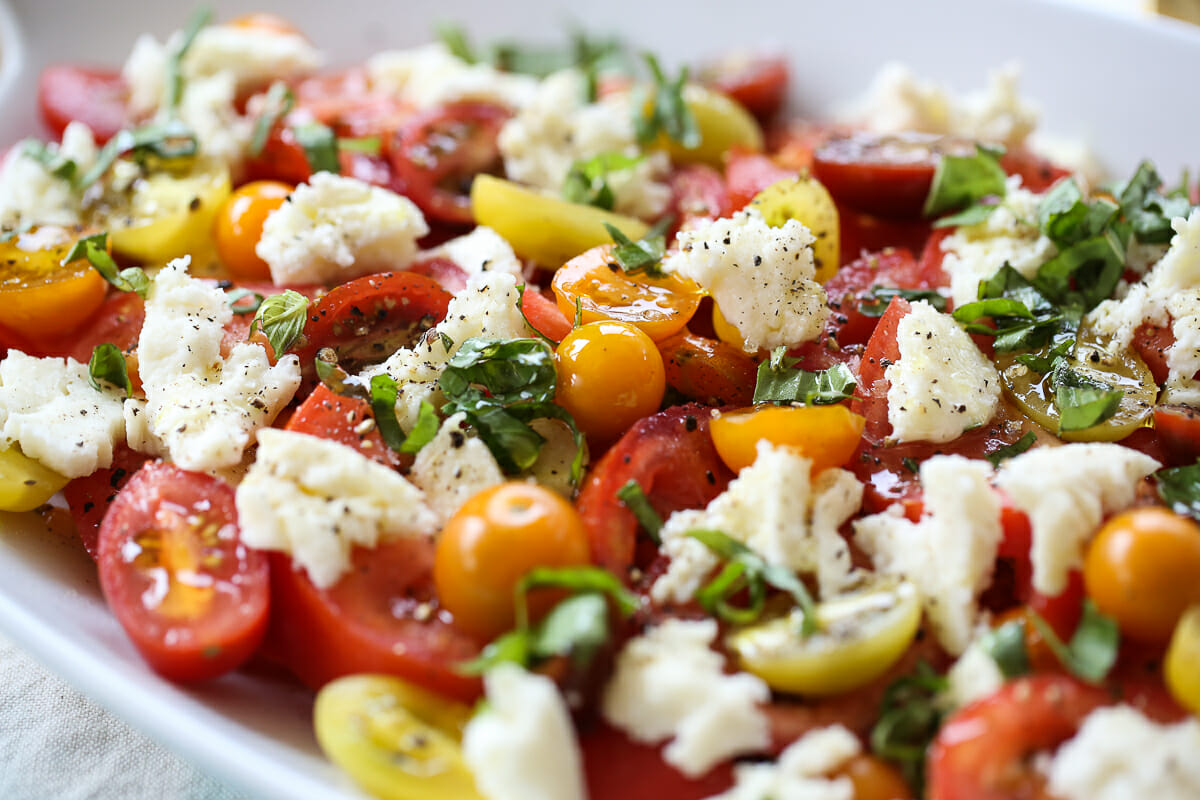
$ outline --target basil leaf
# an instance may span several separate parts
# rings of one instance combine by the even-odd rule
[[[996,663],[1005,678],[1011,678],[1026,674],[1031,670],[1025,639],[1025,627],[1021,620],[1012,620],[985,634],[981,640],[981,646]]]
[[[1034,283],[1047,297],[1060,303],[1069,302],[1082,305],[1084,311],[1090,310],[1109,297],[1124,273],[1125,265],[1125,248],[1115,231],[1109,230],[1102,234],[1079,242],[1062,251],[1040,267]]]
[[[982,200],[971,205],[959,212],[940,218],[933,222],[931,227],[935,229],[940,228],[975,225],[984,222],[1001,205],[993,197],[987,197]]]
[[[1068,247],[1086,239],[1098,236],[1116,219],[1120,209],[1116,204],[1102,198],[1090,203],[1086,202],[1083,194],[1073,179],[1069,178],[1056,183],[1038,204],[1038,226],[1060,248]]]
[[[613,210],[615,203],[615,196],[607,181],[609,173],[629,170],[645,159],[641,156],[628,156],[618,152],[600,154],[588,160],[579,160],[573,163],[565,179],[562,190],[563,198],[571,202],[593,206],[607,210]]]
[[[958,322],[971,323],[983,318],[1007,318],[1034,319],[1034,315],[1024,303],[1014,299],[1002,297],[997,297],[966,304],[955,309],[952,316]]]
[[[881,317],[894,297],[898,297],[910,301],[922,300],[927,302],[937,310],[943,313],[946,309],[947,298],[935,290],[913,289],[902,289],[880,286],[873,286],[867,295],[861,298],[858,312],[864,316],[875,318]]]
[[[895,680],[886,688],[878,719],[871,731],[869,739],[871,750],[878,756],[899,766],[907,782],[914,788],[915,796],[924,796],[924,772],[928,748],[940,728],[945,711],[937,699],[949,686],[947,679],[937,674],[926,662],[921,661],[913,674]]]
[[[667,80],[657,59],[652,54],[644,53],[643,58],[651,73],[653,85],[649,98],[645,86],[635,92],[635,108],[634,127],[638,142],[644,145],[654,141],[661,132],[687,149],[695,149],[700,145],[701,137],[697,123],[683,96],[683,89],[688,79],[688,67],[684,67],[675,81]]]
[[[516,586],[517,596],[524,597],[530,590],[542,588],[566,589],[575,592],[594,592],[601,593],[610,597],[622,615],[627,617],[633,614],[639,606],[638,596],[625,587],[614,574],[603,568],[591,566],[578,566],[574,567],[536,567],[524,575]]]
[[[240,288],[226,291],[226,301],[235,315],[243,316],[256,313],[261,306],[265,298],[262,294],[248,289]],[[242,303],[247,298],[254,298],[250,303]]]
[[[464,29],[460,26],[447,23],[435,25],[435,33],[437,37],[452,55],[469,64],[477,63],[477,59]]]
[[[651,228],[644,238],[636,241],[632,240],[617,228],[607,222],[602,223],[615,244],[613,255],[621,269],[628,274],[644,274],[651,277],[661,277],[663,274],[659,266],[665,252],[665,231],[673,223],[673,218],[666,217]]]
[[[1083,430],[1094,426],[1113,416],[1117,411],[1124,395],[1121,391],[1098,383],[1071,369],[1066,359],[1060,359],[1055,364],[1051,376],[1055,390],[1054,404],[1059,413],[1059,432],[1066,432]]]
[[[407,454],[415,454],[432,441],[440,427],[440,420],[434,407],[428,401],[422,401],[419,409],[417,421],[399,448],[399,452]]]
[[[75,177],[78,167],[75,161],[64,156],[56,150],[52,151],[45,143],[32,139],[26,139],[21,144],[21,153],[26,156],[36,161],[50,174],[71,183]]]
[[[150,280],[142,269],[135,267],[120,270],[107,250],[107,233],[101,233],[78,240],[60,263],[64,266],[81,258],[86,258],[92,267],[111,285],[123,292],[133,292],[143,299],[147,297],[150,286]]]
[[[139,164],[144,164],[154,159],[169,161],[193,157],[198,152],[198,142],[193,131],[176,118],[152,123],[137,129],[120,131],[111,138],[99,152],[94,163],[76,182],[76,189],[85,189],[101,178],[121,155],[128,155]]]
[[[394,451],[401,451],[406,442],[406,437],[397,420],[395,408],[398,397],[398,386],[396,380],[387,373],[372,376],[370,382],[370,403],[376,426],[385,444]]]
[[[1032,353],[1026,353],[1016,356],[1015,360],[1019,363],[1038,373],[1043,374],[1051,372],[1059,359],[1068,357],[1074,349],[1075,342],[1072,338],[1061,342],[1055,346],[1044,356],[1037,355]]]
[[[919,463],[915,458],[909,457],[902,458],[902,465],[906,470],[915,475],[919,474]]]
[[[1159,470],[1155,475],[1157,492],[1162,500],[1178,514],[1189,516],[1200,521],[1200,459],[1195,464]]]
[[[529,664],[532,659],[531,651],[532,639],[529,630],[513,630],[497,638],[484,647],[479,656],[466,662],[459,663],[455,668],[458,673],[467,676],[480,676],[501,663],[513,663],[524,666]]]
[[[976,154],[968,156],[943,155],[938,162],[923,212],[926,217],[932,217],[947,211],[965,208],[979,202],[987,197],[1004,197],[1006,190],[1006,174],[998,161],[1004,150],[991,148],[976,144]]]
[[[1002,462],[1025,452],[1030,449],[1037,439],[1036,433],[1031,432],[1027,432],[1022,437],[1012,444],[1001,447],[991,453],[984,455],[993,467],[999,467]]]
[[[1106,677],[1116,661],[1120,640],[1119,630],[1115,620],[1100,613],[1090,599],[1084,599],[1083,615],[1069,643],[1065,645],[1055,631],[1037,611],[1029,609],[1030,617],[1035,627],[1055,656],[1072,674],[1090,683],[1099,683]]]
[[[167,75],[164,89],[163,108],[170,114],[175,114],[182,98],[183,90],[182,61],[201,29],[211,22],[213,14],[212,9],[201,7],[194,12],[184,29],[180,41],[169,53],[167,63]]]
[[[303,295],[293,290],[285,290],[283,293],[266,298],[259,307],[250,328],[251,333],[258,329],[266,336],[277,359],[281,357],[296,341],[303,333],[307,319],[309,300]]]
[[[642,528],[656,545],[661,545],[661,529],[664,522],[650,504],[640,484],[634,479],[630,479],[617,491],[616,496],[623,506],[629,509]]]
[[[368,136],[364,137],[337,137],[337,150],[351,152],[377,157],[382,153],[382,139],[378,136]]]
[[[7,243],[29,231],[34,227],[34,223],[26,221],[14,228],[5,230],[0,235],[0,243]]]
[[[132,393],[132,384],[128,374],[126,361],[120,349],[112,343],[101,343],[94,348],[89,362],[89,384],[98,391],[103,391],[98,381],[104,381],[123,390],[128,398]]]
[[[276,81],[270,87],[265,96],[262,110],[256,121],[251,141],[248,147],[248,153],[252,158],[261,155],[265,147],[271,131],[277,123],[289,113],[294,106],[295,96],[289,86],[281,81]]]
[[[319,350],[314,359],[314,368],[318,378],[328,389],[337,395],[362,399],[370,402],[371,394],[368,388],[364,386],[359,378],[350,375],[338,364],[338,356],[334,348],[324,347]],[[251,333],[255,329],[252,322]]]
[[[537,658],[547,658],[560,655],[568,655],[578,662],[587,663],[609,639],[610,631],[608,605],[603,596],[593,593],[579,594],[562,601],[544,618],[531,642],[530,653]]]
[[[836,364],[826,370],[811,372],[793,367],[799,360],[786,357],[786,347],[779,347],[774,350],[768,359],[759,364],[753,398],[754,403],[771,403],[785,405],[799,402],[808,405],[823,405],[837,403],[852,396],[856,386],[853,374],[844,364]]]
[[[322,123],[311,121],[293,127],[293,133],[304,151],[309,167],[314,174],[323,171],[340,174],[340,165],[338,154],[338,140],[332,129]]]
[[[1140,243],[1169,243],[1174,234],[1171,224],[1173,217],[1186,217],[1190,213],[1191,205],[1186,196],[1164,196],[1159,190],[1162,182],[1152,162],[1143,160],[1128,182],[1115,190],[1123,217],[1129,222],[1133,233]]]

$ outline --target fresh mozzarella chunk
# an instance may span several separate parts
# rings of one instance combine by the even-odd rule
[[[1159,725],[1131,706],[1119,705],[1097,709],[1087,717],[1076,736],[1061,746],[1048,765],[1049,791],[1065,800],[1130,800],[1134,798],[1161,800],[1187,800],[1200,797],[1200,723],[1195,717],[1173,725]]]
[[[417,240],[430,231],[421,212],[408,198],[353,178],[319,172],[295,190],[285,203],[267,217],[255,252],[269,265],[275,284],[339,282],[384,269],[402,269],[412,261],[417,252]]]
[[[451,416],[444,421],[434,439],[421,449],[416,458],[409,476],[411,481],[425,492],[429,504],[442,526],[466,501],[479,492],[504,482],[504,476],[497,462],[484,442],[470,433],[465,414],[460,412]]]
[[[22,145],[17,145],[8,152],[0,166],[0,227],[12,229],[32,224],[72,226],[80,223],[81,207],[81,195],[68,180],[54,176],[37,160],[24,152]],[[63,132],[61,145],[46,143],[47,151],[59,154],[75,162],[78,171],[85,171],[96,161],[97,149],[90,129],[83,123],[71,122]]]
[[[111,464],[114,446],[123,440],[122,391],[106,386],[99,391],[90,386],[88,366],[69,358],[35,358],[11,349],[6,358],[0,362],[0,450],[17,443],[25,455],[68,478],[85,476]]]
[[[126,442],[132,450],[155,457],[165,458],[169,457],[169,452],[164,442],[151,431],[150,424],[150,417],[147,411],[147,401],[136,398],[128,398],[125,402],[123,408]]]
[[[149,431],[163,442],[173,461],[188,470],[211,470],[236,464],[259,430],[269,425],[293,396],[301,381],[297,357],[288,354],[272,366],[263,348],[246,342],[234,345],[226,358],[221,356],[221,342],[232,313],[223,291],[186,275],[187,259],[179,259],[166,266],[155,278],[146,302],[146,314],[138,344],[139,370],[146,397]]]
[[[956,306],[961,306],[978,300],[978,283],[994,276],[1006,262],[1027,278],[1033,278],[1040,267],[1056,253],[1055,245],[1042,234],[1038,225],[1037,207],[1041,197],[1021,187],[1021,176],[1012,176],[1007,180],[1006,196],[999,206],[982,222],[959,227],[942,241],[941,247],[945,254],[942,265],[950,280],[951,296]]]
[[[664,760],[690,777],[697,777],[729,757],[763,750],[770,742],[768,720],[758,706],[768,700],[771,692],[762,680],[747,673],[725,674],[723,657],[709,647],[718,635],[715,620],[689,621],[670,619],[628,642],[617,658],[614,674],[604,693],[602,707],[605,718],[636,741],[653,744],[672,739],[663,752]]]
[[[510,244],[490,227],[478,226],[470,233],[450,240],[436,248],[420,253],[418,259],[443,258],[452,261],[467,273],[469,277],[485,272],[504,272],[518,278],[522,277],[522,264],[517,258]]]
[[[818,337],[829,314],[825,291],[815,279],[812,232],[795,219],[778,228],[769,226],[757,211],[741,211],[730,217],[704,222],[678,235],[679,251],[665,259],[663,269],[694,281],[709,291],[727,321],[737,329],[747,352],[810,341]]]
[[[734,766],[735,785],[728,790],[706,800],[763,800],[767,798],[814,800],[853,800],[855,794],[854,785],[847,776],[828,777],[861,752],[861,746],[856,736],[844,726],[834,725],[811,731],[787,747],[775,763],[756,763],[738,764]]]
[[[926,614],[940,643],[951,654],[961,654],[967,647],[979,616],[977,599],[990,580],[1001,536],[1000,501],[989,483],[993,471],[988,463],[957,456],[933,456],[920,466],[920,479],[924,494],[924,516],[918,524],[907,520],[899,506],[855,522],[855,541],[872,559],[877,571],[911,580],[921,590]]]
[[[1123,509],[1131,503],[1142,480],[1161,466],[1156,460],[1135,450],[1111,443],[1075,443],[1053,448],[1037,448],[1006,461],[998,472],[996,483],[1030,519],[1032,530],[1031,558],[1033,569],[1033,587],[1042,594],[1055,597],[1066,588],[1069,571],[1082,566],[1085,545],[1096,531],[1104,516]]]
[[[194,78],[185,83],[180,102],[179,117],[196,135],[199,149],[201,153],[226,165],[233,174],[237,174],[246,148],[252,136],[252,122],[238,114],[235,106],[237,86],[232,73],[221,72],[211,76]]]
[[[236,500],[243,541],[251,547],[288,553],[318,588],[332,587],[351,566],[352,546],[372,547],[389,536],[431,536],[437,529],[437,517],[426,504],[423,493],[395,471],[368,458],[346,445],[296,432],[268,429],[260,432],[256,459],[237,489]]]
[[[633,126],[633,116],[627,95],[615,95],[588,103],[585,77],[578,70],[566,70],[552,75],[542,81],[533,100],[501,129],[498,141],[508,178],[557,194],[561,192],[569,171],[575,163],[610,153],[640,158],[633,166],[613,171],[605,177],[614,197],[614,211],[643,218],[657,217],[665,210],[671,193],[666,181],[670,168],[668,157],[664,153],[640,154]]]
[[[661,531],[664,552],[672,558],[667,571],[652,585],[652,597],[658,602],[687,603],[719,562],[706,546],[685,534],[691,529],[717,529],[757,551],[770,563],[817,576],[822,595],[834,595],[849,583],[852,571],[849,549],[837,529],[860,508],[863,487],[851,473],[840,469],[823,470],[814,483],[810,476],[811,461],[782,447],[777,448],[764,441],[759,443],[755,464],[742,470],[738,477],[702,511],[689,510],[673,513]]]
[[[960,437],[965,430],[987,424],[994,415],[1000,401],[1001,387],[999,375],[995,367],[951,316],[939,312],[923,300],[911,303],[911,312],[900,320],[896,333],[900,358],[884,370],[888,385],[888,420],[892,427],[894,439],[899,442],[920,441],[947,442]]]
[[[401,99],[419,109],[432,108],[455,102],[474,101],[491,103],[513,109],[520,109],[529,103],[537,91],[538,81],[531,76],[502,72],[487,64],[469,64],[453,54],[442,43],[433,43],[407,50],[381,52],[367,60],[367,74],[374,88],[399,95]]]
[[[490,670],[484,678],[488,705],[470,720],[463,733],[463,755],[482,794],[489,800],[582,800],[586,797],[582,769],[582,758],[569,712],[554,682],[545,676],[528,673],[515,664],[504,663]]]
[[[133,47],[122,69],[122,76],[129,90],[129,107],[136,114],[141,116],[148,115],[158,108],[164,94],[168,55],[166,47],[150,34],[144,33],[135,40]]]
[[[950,707],[959,708],[995,693],[1003,686],[1005,679],[1003,674],[995,660],[982,645],[980,638],[977,636],[948,671],[946,676],[948,685],[941,699]]]

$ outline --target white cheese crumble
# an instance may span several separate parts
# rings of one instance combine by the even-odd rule
[[[1015,506],[1029,515],[1032,531],[1031,559],[1033,568],[1032,586],[1043,595],[1056,596],[1066,588],[1069,571],[1082,566],[1085,545],[1096,532],[1104,516],[1124,509],[1133,501],[1138,486],[1145,477],[1159,468],[1159,462],[1143,453],[1112,443],[1071,443],[1060,447],[1036,448],[1006,461],[997,473],[996,485],[1008,494]]]
[[[1064,800],[1129,800],[1136,798],[1159,800],[1195,800],[1200,794],[1200,722],[1193,717],[1173,725],[1158,724],[1130,706],[1119,705],[1095,710],[1084,721],[1078,733],[1061,746],[1048,765],[1049,791]]]
[[[18,144],[9,150],[0,167],[0,227],[13,229],[32,224],[71,226],[80,224],[82,196],[67,180],[54,176],[37,160],[24,152],[22,144]],[[64,130],[61,144],[48,143],[44,146],[50,153],[57,153],[74,161],[79,172],[83,172],[91,167],[97,157],[97,149],[91,130],[84,123],[72,121]]]
[[[470,720],[464,729],[462,742],[463,756],[481,793],[489,800],[583,800],[586,796],[582,768],[582,758],[569,712],[554,682],[545,676],[529,673],[515,664],[503,663],[488,671],[484,679],[488,704]]]
[[[893,429],[892,436],[897,442],[926,441],[941,443],[955,440],[966,430],[987,424],[995,414],[1001,395],[1000,377],[995,367],[951,316],[939,312],[924,300],[911,303],[911,312],[899,320],[896,335],[899,352],[899,360],[885,368],[887,382],[888,420]]]
[[[916,524],[905,518],[899,505],[854,522],[855,541],[872,559],[877,572],[900,576],[914,583],[921,592],[926,614],[940,644],[955,656],[966,649],[979,617],[977,598],[989,583],[1002,533],[1000,500],[989,484],[993,471],[987,462],[948,455],[931,457],[920,466],[920,480],[924,493],[924,517]]]
[[[297,432],[267,429],[260,432],[256,459],[237,489],[236,500],[243,541],[251,547],[288,553],[298,567],[305,569],[313,584],[322,589],[334,585],[351,566],[352,546],[372,547],[388,536],[431,536],[437,529],[437,516],[427,507],[423,493],[395,471],[368,458],[349,446]]]
[[[672,513],[661,531],[662,549],[671,559],[668,569],[652,586],[651,595],[657,603],[687,603],[720,561],[703,543],[685,534],[691,529],[711,529],[720,531],[758,552],[767,562],[817,576],[822,596],[835,595],[851,582],[852,568],[848,545],[838,532],[841,525],[860,509],[863,487],[851,473],[840,469],[825,469],[814,482],[810,477],[811,461],[783,447],[774,447],[766,440],[759,442],[755,463],[743,470],[722,494],[712,500],[703,511],[689,510]]]
[[[853,782],[846,776],[828,777],[861,752],[861,744],[853,733],[840,724],[810,731],[786,748],[775,763],[756,763],[736,764],[734,768],[735,785],[728,790],[705,800],[763,800],[767,798],[806,800],[853,800],[855,793]]]
[[[277,285],[289,283],[335,283],[386,269],[403,269],[412,261],[418,251],[417,240],[429,232],[425,219],[415,204],[406,197],[354,178],[319,172],[295,189],[285,202],[267,217],[255,252],[270,266],[272,278]]]
[[[725,674],[723,656],[710,648],[718,632],[716,620],[689,621],[669,619],[628,642],[617,658],[614,673],[604,692],[602,708],[605,719],[637,741],[649,744],[672,740],[663,751],[663,759],[689,777],[698,777],[729,757],[765,750],[770,740],[768,719],[758,706],[769,700],[770,690],[762,680],[747,673]]]
[[[253,132],[252,121],[238,114],[235,106],[237,87],[233,75],[226,71],[211,76],[194,78],[185,83],[179,106],[179,119],[196,134],[199,152],[222,163],[236,176],[240,173],[242,159]]]
[[[480,225],[469,233],[452,239],[437,247],[420,253],[417,259],[445,258],[455,263],[470,277],[485,272],[501,272],[510,274],[517,278],[522,277],[522,265],[508,242],[491,228]]]
[[[17,350],[11,350],[0,363],[0,450],[17,443],[24,455],[68,478],[85,476],[111,464],[114,446],[124,439],[122,408],[123,391],[104,385],[99,391],[90,387],[88,366],[69,358],[35,358]]]
[[[983,626],[982,630],[977,631],[975,638],[949,670],[946,675],[947,689],[938,699],[950,708],[960,708],[976,701],[992,695],[1003,687],[1005,678],[994,658],[983,648],[980,635],[989,628]]]
[[[138,343],[139,371],[145,393],[149,432],[160,439],[174,462],[186,469],[204,471],[236,464],[259,430],[268,426],[294,395],[301,381],[297,356],[288,354],[271,366],[263,347],[245,342],[234,345],[226,358],[221,356],[221,341],[233,313],[222,290],[188,276],[186,258],[170,262],[154,279],[145,306],[145,318]]]
[[[412,49],[381,52],[368,59],[366,65],[368,78],[373,88],[396,95],[403,101],[419,109],[433,108],[449,103],[464,101],[489,102],[515,110],[527,106],[538,90],[538,80],[532,76],[502,72],[487,64],[470,64],[453,55],[443,43],[431,43]]]
[[[460,412],[444,420],[435,438],[418,452],[408,478],[426,494],[427,499],[441,526],[468,500],[477,493],[505,482],[503,472],[485,443],[471,432],[464,413]]]
[[[501,128],[498,141],[507,176],[511,179],[558,195],[573,164],[606,154],[619,154],[641,158],[633,167],[611,172],[605,180],[614,194],[614,211],[642,218],[658,217],[666,208],[672,194],[667,181],[670,170],[669,158],[664,152],[641,154],[634,131],[632,110],[628,95],[612,95],[588,103],[585,77],[578,70],[564,70],[542,80],[532,101]]]
[[[705,221],[678,235],[679,250],[664,261],[663,269],[694,281],[709,292],[727,321],[737,329],[747,352],[810,341],[819,337],[829,313],[825,291],[815,279],[816,269],[812,247],[815,239],[809,229],[797,220],[789,220],[781,227],[771,227],[756,210],[736,212],[732,217]]]

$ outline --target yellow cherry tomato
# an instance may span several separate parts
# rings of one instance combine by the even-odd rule
[[[715,415],[710,423],[710,431],[715,448],[726,465],[736,472],[753,463],[757,454],[757,444],[761,439],[778,446],[784,446],[813,461],[812,470],[814,475],[827,468],[842,466],[848,461],[860,441],[865,424],[865,418],[840,405],[796,407],[768,406]]]
[[[1087,593],[1100,611],[1114,618],[1123,632],[1136,639],[1159,643],[1168,642],[1185,609],[1200,602],[1200,525],[1165,508],[1143,506],[1113,516],[1101,529],[1088,548],[1084,565],[1084,579]]]
[[[807,227],[815,238],[813,249],[817,281],[823,283],[836,274],[840,261],[840,234],[839,213],[831,196],[825,187],[809,174],[804,173],[797,177],[782,180],[764,189],[749,204],[758,210],[771,227],[782,227],[789,219],[795,219]]]
[[[775,690],[814,696],[836,695],[863,686],[886,672],[905,652],[915,637],[922,615],[920,596],[913,585],[904,581],[883,581],[875,585],[823,602],[817,608],[818,631],[806,637],[801,634],[803,612],[796,607],[788,615],[736,631],[725,641],[742,669],[758,676]]]
[[[490,175],[480,174],[475,177],[471,190],[472,209],[477,223],[494,229],[511,244],[516,253],[545,267],[556,268],[588,249],[613,241],[603,223],[608,222],[634,241],[648,234],[649,226],[635,218],[564,200]]]
[[[368,674],[339,678],[319,690],[314,707],[314,725],[318,743],[330,760],[349,774],[363,789],[382,800],[480,800],[471,772],[462,758],[461,734],[471,715],[471,708],[390,676]]]
[[[214,224],[214,237],[220,261],[237,277],[251,280],[270,280],[270,269],[266,262],[257,255],[256,250],[267,217],[283,203],[293,190],[292,186],[283,182],[265,180],[248,183],[235,190],[219,207]]]
[[[0,511],[21,512],[33,510],[46,502],[66,485],[69,479],[43,466],[39,462],[24,455],[15,444],[0,451]]]
[[[603,245],[580,254],[558,269],[552,281],[552,287],[560,310],[570,319],[575,319],[577,302],[584,322],[589,323],[604,320],[614,320],[634,324],[655,341],[661,341],[679,332],[696,312],[704,293],[695,283],[672,276],[653,278],[642,275],[630,275],[623,271],[612,254],[612,245]]]
[[[556,402],[570,412],[580,429],[594,442],[608,442],[616,439],[636,421],[657,411],[661,404],[666,385],[663,359],[653,340],[636,326],[622,322],[605,321],[587,324],[575,329],[563,339],[555,351],[558,379]]]
[[[86,259],[79,259],[63,266],[62,261],[83,231],[52,227],[45,227],[22,234],[0,244],[0,325],[35,340],[69,333],[89,318],[103,303],[107,290],[107,283]]]
[[[683,100],[694,117],[700,136],[700,144],[694,148],[688,148],[664,135],[660,136],[655,146],[668,152],[675,163],[704,163],[723,170],[725,154],[734,146],[758,152],[763,149],[763,136],[761,128],[752,115],[741,105],[722,93],[694,84],[687,84],[683,90]]]
[[[1200,715],[1200,604],[1189,608],[1180,619],[1173,633],[1164,662],[1164,676],[1167,687],[1177,702],[1194,715]]]
[[[534,484],[512,481],[480,492],[465,503],[446,524],[437,543],[434,565],[434,579],[441,605],[452,614],[459,628],[489,640],[514,627],[514,589],[519,580],[534,567],[582,565],[589,562],[588,538],[581,519],[570,502],[550,490]],[[529,594],[531,612],[535,615],[546,610],[558,598],[554,592],[537,591]]]

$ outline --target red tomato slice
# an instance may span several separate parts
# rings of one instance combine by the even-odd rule
[[[98,557],[100,526],[110,506],[130,479],[149,459],[145,454],[137,453],[122,443],[114,448],[113,463],[109,468],[99,470],[88,476],[72,480],[62,491],[69,508],[82,544],[86,550],[94,559]]]
[[[265,648],[267,653],[288,667],[300,680],[315,689],[340,676],[366,672],[392,674],[463,701],[475,700],[482,690],[480,680],[461,676],[454,667],[477,656],[481,645],[451,624],[445,611],[438,609],[432,574],[435,546],[431,539],[401,538],[385,542],[373,549],[357,548],[352,555],[353,569],[334,586],[324,591],[315,587],[304,572],[294,568],[286,555],[272,554],[272,621]]]
[[[88,125],[97,141],[103,143],[131,123],[127,107],[128,89],[119,71],[88,68],[63,64],[47,66],[42,72],[38,84],[38,102],[43,121],[58,138],[71,121],[80,121]]]
[[[735,53],[701,69],[698,78],[704,84],[734,99],[760,120],[768,118],[779,112],[787,95],[790,81],[790,73],[787,59],[782,56],[751,56],[739,53]]]
[[[483,103],[453,103],[419,114],[407,121],[396,133],[391,145],[391,157],[399,188],[407,195],[431,218],[452,223],[470,224],[474,221],[469,198],[470,183],[475,174],[492,170],[499,162],[497,139],[500,129],[511,113],[502,107]]]
[[[903,248],[915,253],[924,249],[931,230],[929,223],[916,220],[890,220],[857,211],[847,206],[838,204],[842,265],[853,261],[865,254],[889,248]],[[948,279],[944,278],[942,282],[934,285],[948,285]]]
[[[522,307],[526,318],[531,326],[543,335],[556,342],[561,342],[573,328],[573,323],[560,310],[556,301],[547,297],[532,287],[526,286],[522,295]]]
[[[268,562],[264,556],[240,543],[233,488],[218,479],[157,461],[142,468],[130,479],[110,508],[100,529],[98,562],[101,588],[114,614],[152,669],[175,681],[196,681],[215,677],[239,666],[253,654],[266,631],[269,602]]]
[[[273,180],[291,184],[305,183],[312,174],[304,148],[298,142],[292,129],[283,123],[278,121],[269,134],[262,151],[256,156],[248,157],[245,161],[245,172],[247,181]]]
[[[757,376],[757,362],[739,348],[718,340],[694,335],[685,330],[658,343],[658,348],[662,354],[668,385],[687,398],[711,406],[745,406],[751,404]]]
[[[892,299],[867,343],[860,369],[859,379],[851,409],[867,418],[864,438],[876,443],[882,442],[891,432],[887,411],[887,393],[889,384],[885,376],[886,368],[900,359],[897,331],[901,319],[910,313],[912,305],[906,300],[897,296]]]
[[[468,276],[467,272],[453,261],[447,258],[431,258],[423,260],[411,265],[408,269],[409,272],[426,276],[432,278],[448,292],[455,295],[467,286]]]
[[[732,761],[719,764],[699,779],[690,779],[662,760],[661,747],[642,744],[630,740],[627,735],[600,721],[592,728],[581,732],[580,738],[588,797],[593,800],[699,800],[722,793],[733,784]]]
[[[1022,147],[1007,150],[1001,158],[1001,167],[1010,175],[1022,175],[1022,187],[1036,193],[1042,193],[1059,180],[1071,174],[1069,170],[1062,168]]]
[[[679,167],[671,176],[670,181],[672,194],[671,205],[671,213],[682,227],[690,220],[709,218],[714,219],[727,216],[733,211],[729,194],[724,179],[718,171],[702,163]]]
[[[373,424],[374,418],[370,405],[362,398],[341,396],[331,391],[323,384],[318,384],[289,419],[285,426],[286,430],[308,434],[349,446],[368,458],[394,468],[404,463],[400,455],[385,444],[377,427]]]
[[[905,289],[929,288],[912,254],[906,249],[888,248],[882,251],[865,255],[841,268],[824,286],[828,297],[828,303],[833,312],[826,326],[826,334],[841,347],[866,344],[882,316],[868,316],[860,310],[865,299],[871,299],[871,292],[874,287]]]
[[[1200,412],[1187,406],[1177,405],[1158,405],[1154,411],[1154,427],[1170,463],[1176,465],[1193,464],[1200,455]]]
[[[738,148],[732,148],[727,157],[725,180],[728,188],[730,206],[732,210],[741,209],[751,201],[760,191],[781,180],[796,177],[797,171],[781,167],[767,155]]]
[[[1135,331],[1131,346],[1140,355],[1149,368],[1156,382],[1160,385],[1166,382],[1169,375],[1166,351],[1174,345],[1175,339],[1172,328],[1153,325],[1149,323],[1142,323]]]
[[[145,315],[144,301],[133,292],[110,292],[104,303],[89,322],[67,339],[41,343],[40,348],[44,355],[69,356],[83,363],[89,362],[94,346],[108,341],[127,353],[136,348]]]
[[[733,476],[717,454],[708,432],[709,409],[695,404],[671,408],[641,420],[613,445],[592,470],[577,500],[577,507],[588,530],[593,562],[622,577],[635,562],[638,524],[632,513],[618,500],[616,493],[630,480],[636,480],[656,511],[664,518],[676,510],[702,507],[722,491]]]

